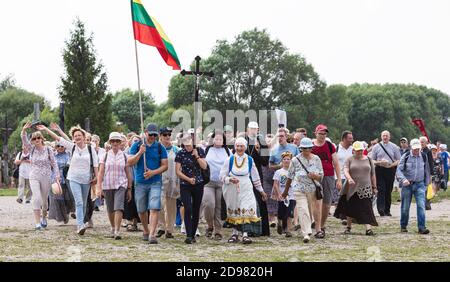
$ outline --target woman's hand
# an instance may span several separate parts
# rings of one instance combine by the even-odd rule
[[[199,156],[198,152],[196,148],[195,147],[192,151],[192,155],[196,158],[200,157]]]
[[[195,185],[196,183],[196,179],[194,178],[190,178],[190,181],[189,182],[191,185]]]
[[[355,181],[351,178],[349,180],[348,178],[349,185],[355,185]]]
[[[99,186],[101,185],[97,185],[96,194],[96,195],[99,199],[100,197],[101,199],[102,193],[103,192],[101,187]]]
[[[263,191],[260,193],[263,201],[267,201],[268,197],[266,193]]]
[[[23,126],[22,131],[23,132],[24,132],[28,129],[31,128],[31,122],[28,122]]]
[[[61,131],[61,129],[58,124],[57,124],[54,122],[53,121],[50,125],[50,128],[55,131],[59,131],[57,132]]]
[[[127,189],[127,202],[130,203],[132,199],[132,189],[130,188],[131,189]]]
[[[239,179],[238,179],[234,177],[233,176],[230,180],[230,182],[234,184],[238,184],[239,183]]]
[[[47,131],[48,129],[46,126],[42,125],[38,125],[36,126],[37,130],[42,131]]]

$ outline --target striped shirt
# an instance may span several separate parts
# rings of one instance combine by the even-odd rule
[[[116,190],[120,188],[120,187],[127,188],[128,180],[125,169],[130,169],[126,165],[126,158],[125,153],[119,150],[116,155],[111,148],[100,160],[100,164],[105,164],[103,182],[103,190]],[[106,163],[104,162],[106,158]]]

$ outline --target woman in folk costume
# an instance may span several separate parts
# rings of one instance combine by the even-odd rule
[[[249,244],[252,242],[247,233],[253,230],[252,225],[261,220],[257,214],[257,205],[253,189],[253,185],[261,194],[264,201],[267,201],[267,196],[262,187],[258,172],[252,158],[245,153],[247,146],[247,141],[241,137],[236,139],[235,144],[235,154],[230,156],[224,164],[220,173],[220,178],[224,184],[223,189],[223,193],[227,208],[227,217],[226,221],[233,225],[233,230],[232,235],[228,241],[230,243],[234,243],[239,242],[238,230],[242,232],[242,240],[244,244]]]

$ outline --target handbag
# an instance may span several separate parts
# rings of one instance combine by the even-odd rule
[[[321,185],[316,183],[317,182],[312,179],[311,179],[316,189],[315,191],[316,199],[319,200],[323,199],[323,193]],[[296,157],[299,162],[302,166],[304,170],[305,170],[308,175],[309,173],[309,172],[306,167],[300,160],[298,157]]]

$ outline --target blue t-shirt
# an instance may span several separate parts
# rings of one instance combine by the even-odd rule
[[[292,153],[294,157],[298,155],[299,154],[299,150],[298,147],[293,144],[287,143],[287,144],[283,146],[279,144],[270,152],[270,155],[269,162],[277,165],[281,163],[281,154],[286,151],[288,151]]]
[[[152,170],[159,169],[160,165],[162,159],[167,159],[168,155],[166,150],[163,145],[156,141],[150,146],[146,143],[146,150],[145,154],[146,158],[146,164],[148,169]],[[162,180],[161,174],[156,175],[148,179],[144,179],[144,156],[142,155],[137,163],[134,167],[135,181],[136,183],[145,184],[151,184],[157,182],[161,182]],[[140,142],[135,142],[131,147],[129,151],[129,155],[135,155],[137,154],[142,143]],[[160,150],[160,156],[159,152]]]
[[[444,151],[440,153],[440,157],[443,163],[444,167],[444,171],[448,171],[449,167],[448,168],[448,163],[449,153],[446,151]]]

